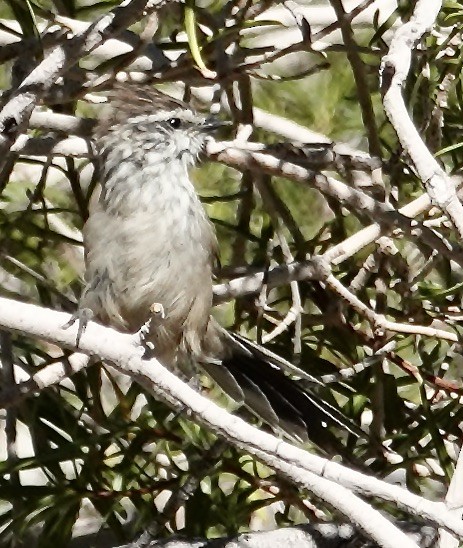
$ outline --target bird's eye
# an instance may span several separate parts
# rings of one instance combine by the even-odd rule
[[[181,126],[181,122],[180,118],[175,117],[168,120],[169,125],[173,128],[176,129],[180,127]]]

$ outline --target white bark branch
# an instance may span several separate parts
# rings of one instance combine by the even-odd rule
[[[310,185],[318,190],[323,194],[330,196],[357,213],[365,216],[378,222],[386,231],[395,227],[414,237],[417,242],[421,241],[431,249],[435,249],[444,256],[463,266],[463,250],[453,245],[435,232],[419,222],[408,218],[396,210],[389,204],[377,201],[366,194],[339,181],[278,157],[262,150],[254,151],[251,144],[238,144],[231,142],[211,142],[207,145],[207,153],[209,157],[237,169],[256,170],[278,176],[284,177],[297,182]]]
[[[111,35],[116,34],[134,22],[152,0],[125,0],[111,12],[102,16],[84,32],[55,47],[33,71],[24,79],[19,88],[14,91],[11,97],[0,112],[0,151],[3,155],[12,145],[19,131],[24,129],[40,97],[47,91],[60,75],[73,65],[84,55],[88,53],[106,40]]]
[[[196,392],[155,360],[147,360],[142,357],[142,349],[133,335],[123,334],[91,322],[82,338],[80,351],[110,361],[121,371],[176,409],[181,410],[189,409],[199,422],[230,442],[254,455],[273,468],[291,477],[294,482],[313,490],[326,502],[340,508],[343,513],[355,502],[355,510],[347,516],[382,546],[416,546],[387,520],[358,498],[354,499],[349,491],[356,492],[394,502],[401,508],[424,519],[429,520],[463,538],[463,522],[448,511],[444,503],[436,503],[417,496],[399,487],[355,471],[307,452],[260,430],[224,410]],[[61,326],[69,319],[68,314],[0,297],[0,327],[34,337],[45,339],[63,347],[73,348],[75,344],[76,329],[63,330]]]
[[[79,352],[75,352],[66,359],[47,366],[37,372],[28,379],[13,386],[9,385],[0,391],[0,408],[7,408],[18,403],[23,399],[41,391],[46,388],[58,384],[62,381],[88,366],[90,362],[89,356]]]
[[[458,519],[462,519],[463,513],[463,451],[461,447],[452,479],[445,499],[445,503],[451,513],[455,515]],[[446,530],[440,529],[438,543],[436,548],[457,548],[460,544],[459,539]]]
[[[419,0],[416,4],[414,12],[409,22],[403,25],[395,32],[388,54],[383,58],[381,72],[381,84],[384,108],[392,124],[405,151],[409,154],[424,185],[433,203],[445,212],[449,217],[458,231],[460,238],[463,238],[463,207],[458,198],[454,185],[435,159],[420,136],[408,112],[402,93],[402,87],[408,74],[411,63],[412,49],[418,41],[433,25],[443,4],[440,0]]]
[[[418,325],[411,323],[400,323],[388,320],[384,315],[377,313],[362,302],[355,294],[350,291],[338,280],[332,274],[324,281],[331,289],[361,315],[371,322],[374,327],[387,331],[415,335],[421,335],[453,342],[458,342],[460,339],[456,333],[428,326]]]
[[[284,527],[271,531],[246,532],[230,538],[210,539],[187,539],[181,536],[164,539],[159,539],[145,532],[140,538],[133,542],[117,548],[217,548],[219,542],[221,548],[274,548],[280,546],[288,548],[338,548],[344,546],[364,546],[364,537],[349,524],[340,524],[322,523],[320,524],[306,524],[294,527]],[[429,526],[410,523],[399,523],[400,528],[423,548],[432,548],[435,537],[435,530]],[[70,548],[80,548],[87,547],[94,538],[83,539],[86,544],[80,543],[79,539],[75,539]]]

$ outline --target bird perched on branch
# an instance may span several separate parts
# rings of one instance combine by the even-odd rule
[[[145,341],[162,364],[192,377],[198,364],[232,398],[243,403],[270,426],[302,439],[308,436],[319,446],[331,449],[333,438],[326,428],[326,423],[334,423],[357,434],[356,428],[335,408],[321,400],[306,384],[318,384],[315,379],[305,374],[304,388],[283,372],[294,367],[272,353],[240,336],[227,332],[211,317],[212,297],[212,271],[217,255],[216,235],[191,182],[189,172],[210,133],[220,125],[217,121],[197,113],[186,104],[146,86],[127,85],[115,90],[111,101],[112,112],[99,122],[96,134],[99,151],[101,192],[97,206],[91,213],[84,229],[86,256],[86,284],[77,313],[81,328],[91,316],[119,330],[134,332],[148,325]]]

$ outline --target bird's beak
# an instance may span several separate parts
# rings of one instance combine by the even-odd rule
[[[224,127],[228,127],[232,125],[232,122],[228,121],[223,121],[213,117],[210,117],[206,119],[206,120],[202,127],[203,127],[204,131],[216,131]]]

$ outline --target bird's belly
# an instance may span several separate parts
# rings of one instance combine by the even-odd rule
[[[88,245],[87,266],[87,280],[101,280],[88,293],[86,302],[100,320],[116,327],[135,332],[152,317],[152,327],[157,346],[170,347],[178,345],[187,338],[188,333],[202,335],[208,322],[212,300],[212,257],[213,233],[209,222],[203,213],[199,218],[180,216],[175,224],[164,214],[162,219],[154,214],[139,213],[126,219],[120,218],[117,223],[108,222],[108,213],[102,211],[91,216],[86,229],[86,236],[92,245]],[[152,315],[153,305],[161,305],[164,318],[159,314]],[[185,345],[191,347],[195,344],[194,340]]]
[[[121,302],[121,308],[128,317],[134,316],[139,324],[141,312],[142,319],[148,316],[151,306],[155,304],[162,305],[165,317],[170,321],[183,323],[188,314],[194,299],[200,294],[204,294],[206,289],[212,295],[211,274],[211,269],[202,250],[198,248],[182,251],[180,255],[172,250],[161,250],[153,247],[146,249],[143,257],[137,257],[135,253],[131,253],[129,258],[122,259],[120,266],[120,276],[116,283]]]

